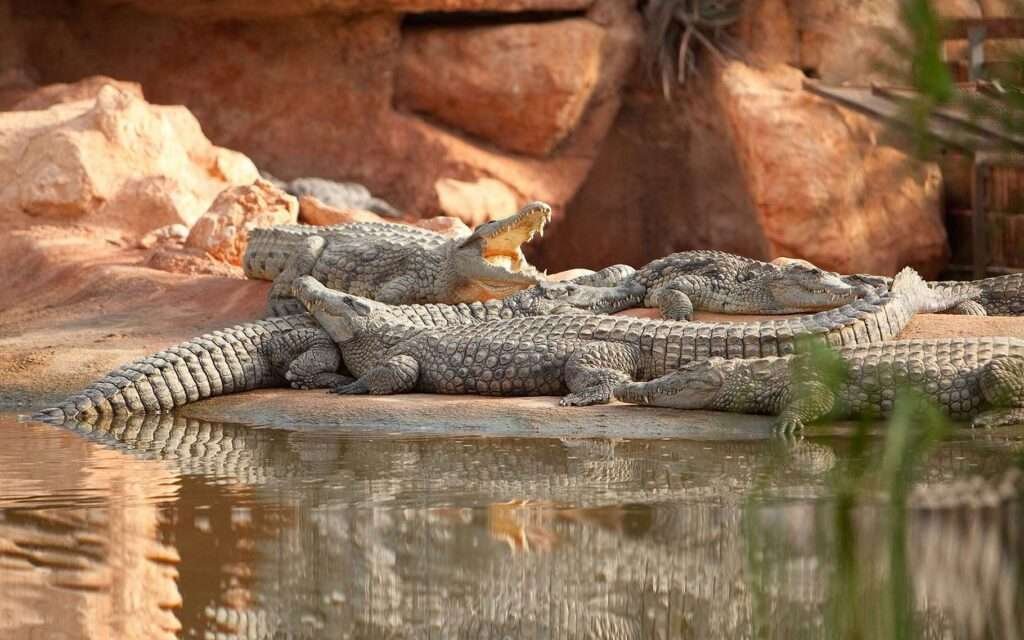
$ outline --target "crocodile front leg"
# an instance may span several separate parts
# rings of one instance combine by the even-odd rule
[[[419,378],[419,363],[410,355],[400,355],[388,359],[381,365],[370,370],[354,382],[336,387],[330,392],[345,395],[367,394],[376,395],[384,395],[395,394],[413,391]]]
[[[637,370],[640,359],[639,349],[628,344],[595,342],[586,344],[569,358],[564,369],[564,380],[570,392],[560,400],[560,406],[584,406],[609,403],[617,386],[631,381]]]
[[[986,363],[982,372],[980,383],[983,395],[992,408],[977,415],[972,422],[972,427],[990,427],[1019,424],[1024,424],[1024,357],[1016,356],[999,356]]]
[[[834,406],[835,397],[832,391],[822,382],[815,380],[804,380],[790,392],[790,396],[781,411],[775,426],[775,432],[782,434],[791,434],[801,431],[806,423],[812,422],[828,414]]]
[[[302,303],[294,298],[292,292],[293,283],[299,277],[311,274],[326,244],[326,239],[321,236],[310,236],[304,240],[303,244],[288,261],[283,270],[274,280],[269,294],[268,307],[268,315],[273,316],[283,316],[302,313],[306,311]]]

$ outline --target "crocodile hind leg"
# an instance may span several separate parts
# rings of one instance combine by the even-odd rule
[[[348,383],[354,379],[337,372],[341,365],[341,357],[337,348],[326,333],[319,329],[309,328],[291,331],[271,338],[261,348],[275,370],[281,372],[286,381],[294,388],[299,389],[325,388]]]
[[[666,318],[681,321],[690,320],[694,311],[694,305],[691,297],[697,294],[702,286],[707,286],[703,278],[696,278],[689,276],[681,276],[670,281],[664,285],[654,289],[647,294],[646,306],[660,308],[662,315]]]
[[[369,394],[374,395],[385,395],[409,392],[414,389],[419,376],[419,363],[410,355],[399,355],[389,359],[381,365],[370,370],[354,382],[334,387],[330,392],[343,395]]]
[[[586,406],[596,404],[607,404],[612,399],[614,390],[618,385],[631,382],[638,367],[640,356],[636,347],[617,343],[592,342],[586,344],[568,358],[564,370],[564,380],[570,392],[560,400],[560,406]]]
[[[271,316],[282,316],[303,313],[307,310],[293,295],[292,289],[294,281],[301,276],[311,274],[318,259],[326,243],[325,237],[317,236],[312,236],[305,239],[302,246],[289,259],[281,273],[274,280],[269,294],[268,311]]]
[[[978,414],[972,422],[972,427],[991,427],[1016,424],[1024,424],[1024,356],[997,356],[987,363],[982,370],[980,382],[982,392],[986,400],[993,408]]]

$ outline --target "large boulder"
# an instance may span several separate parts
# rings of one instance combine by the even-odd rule
[[[42,83],[98,74],[141,83],[150,99],[165,104],[186,104],[215,143],[243,152],[262,168],[284,179],[313,176],[359,182],[403,211],[427,217],[443,213],[436,184],[449,179],[471,183],[486,177],[504,183],[519,203],[536,199],[552,203],[557,215],[579,187],[618,111],[620,89],[641,45],[642,23],[631,0],[599,0],[584,15],[602,34],[600,71],[585,110],[571,133],[546,157],[525,156],[465,134],[465,129],[395,107],[395,86],[404,38],[424,28],[420,21],[385,12],[351,15],[329,12],[264,20],[198,21],[145,12],[126,4],[69,3],[63,12],[19,14],[12,25],[25,47],[27,60]],[[509,8],[546,8],[542,3],[502,3]],[[453,10],[471,5],[447,0],[445,5]],[[195,55],[195,42],[203,42],[203,55]],[[216,9],[228,4],[202,3]]]
[[[909,264],[927,275],[936,275],[948,258],[949,250],[941,210],[941,176],[937,165],[918,162],[899,151],[875,142],[881,125],[802,90],[803,73],[790,67],[778,66],[763,72],[735,61],[723,70],[716,93],[731,127],[746,184],[773,256],[786,255],[802,258],[829,269],[845,272],[893,273]]]
[[[478,136],[505,149],[536,156],[547,156],[578,124],[601,75],[605,29],[587,19],[574,18],[557,21],[463,28],[434,27],[409,30],[403,36],[396,85],[396,99],[399,106],[425,113],[456,128]]]
[[[92,85],[95,96],[66,103],[51,92],[42,97],[28,96],[23,102],[53,105],[43,110],[0,112],[0,209],[12,216],[24,214],[33,217],[117,228],[128,233],[141,235],[152,229],[174,223],[193,224],[224,187],[250,183],[259,176],[254,165],[241,154],[214,146],[203,134],[198,122],[184,107],[150,105],[136,93],[111,84]]]
[[[295,224],[298,218],[299,204],[296,198],[280,190],[266,180],[257,179],[253,184],[233,187],[225,190],[219,194],[208,211],[202,215],[191,230],[185,243],[186,247],[200,250],[219,260],[239,266],[247,244],[249,231],[254,228],[285,224]]]

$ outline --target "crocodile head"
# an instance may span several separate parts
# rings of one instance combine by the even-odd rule
[[[763,413],[778,407],[784,398],[789,375],[790,362],[785,358],[724,359],[718,356],[707,359],[688,363],[671,373],[647,382],[622,384],[615,389],[614,394],[617,399],[632,403],[684,409],[706,409],[750,413]]]
[[[322,327],[336,343],[343,344],[356,338],[368,329],[376,311],[386,305],[353,295],[329,289],[311,276],[302,276],[293,282],[293,293],[297,299],[301,301]]]
[[[543,235],[544,227],[551,219],[551,207],[542,202],[530,202],[512,216],[479,225],[469,236],[452,241],[450,248],[451,265],[454,287],[452,302],[470,302],[501,298],[536,284],[543,279],[543,275],[528,263],[522,252],[521,246],[532,239],[535,234]]]
[[[703,361],[688,363],[674,372],[648,382],[636,382],[619,385],[614,392],[614,396],[621,401],[637,404],[686,409],[701,409],[711,407],[723,392],[726,385],[726,372],[718,365],[722,358],[713,358]]]
[[[763,312],[768,313],[796,313],[828,309],[850,303],[865,294],[865,288],[852,286],[835,273],[829,272],[804,261],[793,260],[765,273],[763,283],[770,298],[767,302],[768,306]]]

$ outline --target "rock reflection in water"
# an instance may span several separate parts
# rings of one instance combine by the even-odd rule
[[[844,468],[843,440],[734,442],[519,438],[350,438],[330,432],[300,432],[219,425],[170,416],[152,417],[74,428],[75,433],[133,455],[131,477],[153,478],[155,469],[178,475],[174,501],[155,501],[150,519],[160,525],[147,542],[162,541],[167,556],[180,555],[176,585],[182,605],[174,611],[185,635],[219,633],[224,637],[519,638],[830,637],[828,606],[835,584],[831,479]],[[921,637],[1013,637],[1022,620],[1020,500],[985,509],[909,510],[905,567]],[[932,483],[979,472],[996,477],[1011,461],[1005,450],[1019,445],[1011,436],[1003,442],[945,444],[921,472]],[[894,569],[888,555],[883,504],[856,508],[856,561],[864,568],[863,598],[871,598]],[[45,618],[45,601],[18,605]],[[167,613],[163,601],[151,613]]]

